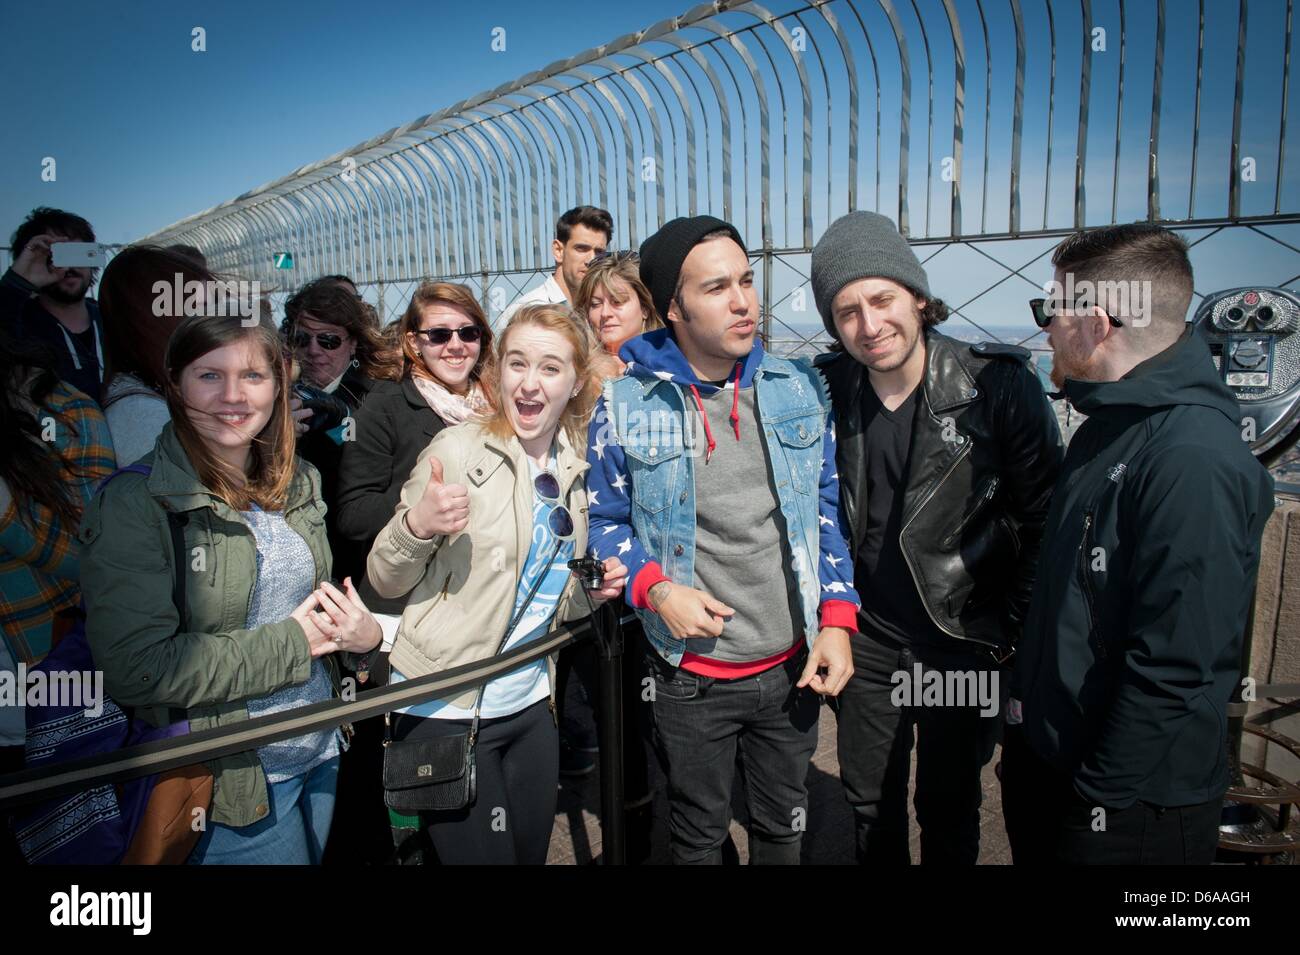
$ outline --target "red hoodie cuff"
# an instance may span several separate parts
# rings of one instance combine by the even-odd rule
[[[820,624],[822,628],[833,627],[845,629],[851,634],[858,632],[857,621],[858,606],[848,601],[838,600],[829,600],[822,603],[820,607]]]
[[[652,561],[645,564],[633,580],[630,592],[631,603],[634,608],[641,609],[651,609],[648,600],[648,592],[650,588],[661,582],[669,580],[663,573],[661,567],[657,562]]]

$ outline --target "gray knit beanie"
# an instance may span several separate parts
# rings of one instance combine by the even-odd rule
[[[829,227],[813,249],[811,261],[811,280],[816,304],[828,333],[838,340],[831,312],[831,304],[838,292],[851,282],[870,277],[882,277],[896,281],[927,300],[931,297],[926,274],[909,244],[889,218],[873,212],[859,211],[844,215]]]

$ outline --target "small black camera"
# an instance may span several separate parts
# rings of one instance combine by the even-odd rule
[[[582,587],[587,590],[600,590],[603,586],[603,582],[605,570],[602,562],[590,557],[574,558],[568,562],[569,569],[579,577]]]
[[[293,394],[303,402],[303,407],[313,411],[312,416],[307,422],[309,433],[328,431],[339,426],[350,413],[349,407],[342,399],[320,389],[298,381],[293,386]]]

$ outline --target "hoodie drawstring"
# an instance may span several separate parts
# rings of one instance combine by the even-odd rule
[[[706,459],[707,466],[716,447],[716,441],[712,434],[707,414],[703,407],[700,395],[696,386],[691,383],[690,388],[705,430],[707,444]],[[740,440],[738,404],[739,400],[739,382],[742,366],[742,362],[737,362],[733,384],[733,402],[729,417],[737,441]]]

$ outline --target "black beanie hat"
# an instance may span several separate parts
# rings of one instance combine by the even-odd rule
[[[664,224],[659,230],[644,241],[640,248],[640,278],[649,291],[656,310],[666,323],[670,304],[677,287],[680,271],[684,260],[706,234],[725,229],[741,248],[745,249],[744,240],[733,225],[713,216],[700,215],[692,217],[679,217]]]

